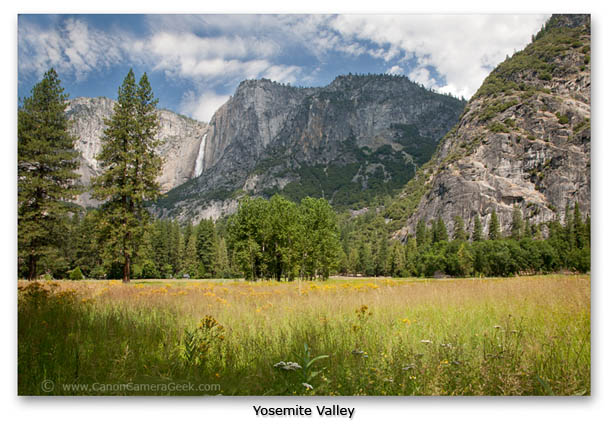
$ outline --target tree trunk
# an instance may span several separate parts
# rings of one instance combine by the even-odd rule
[[[129,255],[126,254],[124,257],[125,261],[124,262],[123,283],[129,283],[130,281],[130,259]]]
[[[28,280],[32,281],[36,279],[36,268],[37,262],[35,256],[32,254],[30,254],[28,260]]]

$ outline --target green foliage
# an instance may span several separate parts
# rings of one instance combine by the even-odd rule
[[[502,123],[498,122],[493,122],[487,126],[488,130],[494,133],[509,133],[510,131],[507,126]]]
[[[476,214],[474,219],[474,223],[472,237],[472,241],[476,242],[484,240],[483,235],[483,229],[479,214]]]
[[[560,124],[564,125],[569,123],[569,119],[567,115],[568,114],[562,114],[558,112],[555,114]]]
[[[497,240],[501,238],[501,233],[500,224],[495,210],[493,210],[490,217],[488,233],[488,238],[491,240]]]
[[[228,229],[230,246],[237,264],[247,279],[274,278],[278,280],[285,278],[291,280],[298,276],[312,279],[316,277],[326,279],[337,265],[340,249],[336,216],[328,202],[323,199],[304,198],[298,206],[277,194],[268,201],[262,198],[252,199],[247,198],[241,202],[238,212],[230,218]]]
[[[453,218],[454,223],[453,228],[453,240],[461,241],[465,241],[468,239],[468,235],[465,229],[465,224],[463,218],[458,215]]]
[[[414,161],[417,166],[421,166],[430,160],[437,146],[437,142],[433,138],[421,135],[417,126],[413,124],[402,124],[396,123],[391,125],[391,127],[395,133],[394,137],[397,142],[404,146],[404,150],[414,157]]]
[[[82,273],[79,267],[76,267],[75,269],[70,272],[69,277],[70,280],[81,280],[84,278]]]
[[[522,213],[519,207],[514,207],[512,216],[511,233],[511,238],[516,240],[520,240],[523,236],[524,232],[524,225]]]
[[[434,224],[432,229],[433,233],[433,242],[435,243],[443,241],[448,241],[448,234],[446,226],[444,222],[441,217],[438,217]]]
[[[196,253],[198,260],[198,277],[203,278],[209,278],[213,277],[214,270],[215,250],[215,245],[216,243],[214,225],[213,221],[209,219],[205,219],[198,224],[195,231],[196,247]]]
[[[580,37],[590,30],[582,26],[572,28],[567,26],[557,27],[548,26],[540,32],[536,38],[523,50],[518,52],[495,68],[491,74],[486,78],[483,84],[473,98],[494,95],[507,94],[522,90],[544,90],[540,88],[521,88],[522,77],[534,72],[540,80],[546,82],[551,80],[556,72],[558,67],[554,60],[568,52],[579,49]]]
[[[520,103],[515,99],[510,99],[508,100],[501,100],[494,103],[492,102],[486,105],[479,117],[480,121],[487,121],[493,118],[499,113],[501,113],[514,106]]]
[[[65,114],[67,96],[54,69],[50,69],[44,75],[43,79],[32,88],[30,96],[26,97],[18,110],[18,149],[17,153],[18,211],[18,249],[20,269],[30,279],[36,278],[38,274],[37,266],[42,257],[50,258],[57,255],[57,251],[67,231],[67,220],[65,216],[69,211],[68,201],[72,200],[80,190],[74,182],[80,177],[75,172],[78,167],[77,152],[74,147],[74,138],[68,132],[68,121]]]

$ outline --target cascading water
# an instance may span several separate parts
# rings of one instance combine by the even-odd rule
[[[195,177],[199,177],[201,174],[203,170],[204,160],[204,153],[205,145],[207,134],[205,134],[201,140],[195,166]]]

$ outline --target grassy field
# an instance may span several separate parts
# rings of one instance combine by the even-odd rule
[[[333,279],[325,282],[163,281],[136,281],[127,285],[117,281],[99,281],[18,283],[18,392],[22,395],[148,395],[217,395],[590,395],[590,276],[552,275],[501,279]]]

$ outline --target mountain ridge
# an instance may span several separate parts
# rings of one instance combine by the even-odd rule
[[[207,163],[201,176],[174,189],[158,203],[158,214],[183,220],[221,216],[239,197],[247,194],[269,196],[279,191],[296,201],[307,195],[326,198],[336,205],[344,207],[369,202],[376,197],[391,194],[402,186],[414,174],[414,167],[427,160],[437,141],[457,120],[465,103],[453,97],[429,91],[405,77],[379,74],[338,76],[327,87],[301,88],[276,83],[266,79],[243,81],[234,94],[212,117],[206,143]],[[421,155],[425,147],[427,156]]]

